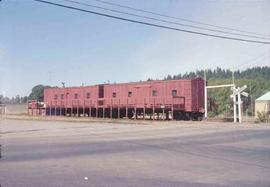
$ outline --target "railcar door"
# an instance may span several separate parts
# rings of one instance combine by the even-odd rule
[[[99,97],[100,98],[104,98],[104,85],[99,85],[98,91],[99,95],[98,93]]]

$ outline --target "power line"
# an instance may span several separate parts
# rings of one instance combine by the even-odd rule
[[[238,65],[233,67],[232,69],[235,70],[240,67],[246,66],[247,65],[251,65],[263,60],[267,59],[269,57],[270,53],[268,50],[267,51],[258,56],[255,57],[249,60]]]
[[[131,19],[115,16],[108,14],[101,13],[84,9],[74,7],[56,3],[51,2],[43,0],[32,0],[38,2],[52,5],[64,8],[75,10],[88,13],[97,15],[116,19],[129,22],[141,24],[150,26],[160,28],[177,31],[193,34],[201,35],[206,36],[212,37],[225,39],[232,40],[247,42],[253,43],[266,44],[270,44],[270,42],[265,41],[253,40],[238,38],[211,34],[189,30],[181,29],[173,27],[146,22]]]
[[[178,25],[188,27],[193,28],[210,31],[215,32],[219,32],[219,33],[235,35],[240,36],[255,38],[262,39],[270,40],[270,38],[255,36],[244,34],[235,33],[219,30],[206,28],[204,27],[196,26],[192,25],[184,24],[177,22],[168,21],[163,19],[153,18],[154,17],[143,16],[136,14],[120,11],[118,10],[110,9],[98,6],[85,3],[77,2],[79,1],[67,0],[61,0],[63,1],[72,3],[85,6],[91,7],[104,10],[118,13],[128,15],[151,20],[158,21],[166,23]]]
[[[237,29],[233,28],[226,27],[224,26],[220,26],[212,24],[210,24],[202,22],[191,20],[183,18],[177,17],[172,16],[159,13],[147,10],[140,9],[138,8],[134,8],[132,7],[119,4],[105,1],[101,0],[91,0],[94,1],[99,2],[104,4],[108,4],[110,5],[119,7],[128,9],[137,11],[146,13],[163,17],[171,18],[172,19],[184,21],[188,22],[202,25],[209,26],[222,29],[226,29],[227,30],[240,32],[245,33],[270,37],[270,35],[258,33],[247,31]]]

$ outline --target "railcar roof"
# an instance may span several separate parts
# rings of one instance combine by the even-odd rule
[[[196,77],[198,78],[186,79],[169,80],[159,80],[143,81],[132,82],[120,83],[109,83],[92,85],[82,86],[77,86],[65,87],[61,87],[45,88],[46,89],[61,89],[78,88],[85,88],[89,87],[87,88],[95,87],[101,85],[107,86],[118,85],[139,84],[143,84],[158,83],[171,82],[175,82],[190,81],[198,79],[200,79],[204,80],[200,77]]]

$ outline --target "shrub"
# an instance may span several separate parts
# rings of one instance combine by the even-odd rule
[[[257,115],[260,122],[270,122],[270,119],[268,114],[264,111],[260,112],[258,110]]]

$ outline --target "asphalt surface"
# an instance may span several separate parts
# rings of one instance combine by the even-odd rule
[[[92,123],[29,121],[0,119],[2,155],[0,163],[0,187],[34,187],[39,186],[43,187],[78,186],[156,186],[183,186],[187,187],[196,186],[204,187],[209,186],[225,187],[224,186],[270,187],[270,125],[248,124],[237,125],[230,123],[208,123],[202,122],[198,123],[186,122],[156,123],[146,125],[126,124]]]

